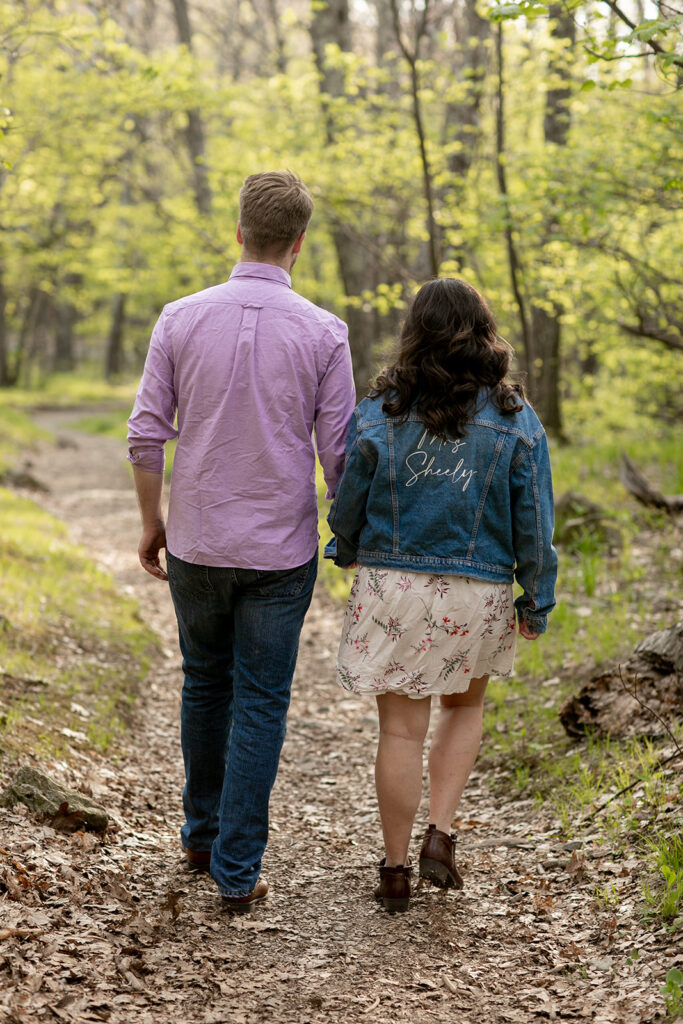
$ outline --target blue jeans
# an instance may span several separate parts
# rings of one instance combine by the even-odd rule
[[[310,603],[317,571],[317,556],[301,567],[280,571],[209,567],[187,563],[168,553],[167,562],[171,593],[177,617],[185,678],[182,694],[181,735],[186,781],[183,798],[186,821],[180,832],[184,847],[194,851],[211,851],[210,872],[224,896],[244,896],[254,891],[268,837],[268,806],[286,730],[286,720],[301,628]]]

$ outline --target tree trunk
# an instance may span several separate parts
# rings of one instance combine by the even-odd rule
[[[26,310],[19,334],[14,372],[14,376],[17,381],[21,378],[25,387],[31,387],[31,371],[37,359],[44,362],[45,344],[49,323],[53,310],[48,296],[37,287],[33,286],[30,291]]]
[[[205,135],[202,117],[198,108],[193,108],[186,111],[188,121],[185,131],[185,137],[192,164],[193,184],[196,205],[199,212],[205,216],[211,212],[212,197],[205,160]],[[180,42],[193,52],[191,24],[186,0],[172,0],[178,34]]]
[[[321,100],[326,134],[329,145],[335,143],[336,129],[330,110],[329,98],[344,96],[344,72],[329,66],[324,52],[327,43],[336,43],[342,51],[351,52],[352,42],[348,0],[329,0],[324,4],[315,4],[310,29],[313,50],[321,84]],[[345,293],[349,297],[359,296],[364,290],[372,289],[377,283],[377,262],[358,240],[340,226],[333,229],[333,240]],[[346,315],[356,388],[359,398],[364,394],[374,370],[373,350],[379,336],[377,313],[349,306]]]
[[[454,18],[456,41],[458,47],[453,62],[453,70],[459,81],[468,83],[467,95],[461,102],[447,102],[444,129],[444,137],[446,144],[459,143],[459,148],[448,155],[448,167],[453,174],[464,179],[470,169],[476,149],[476,144],[481,132],[481,105],[489,56],[487,43],[491,35],[491,21],[479,14],[473,0],[464,0],[463,4],[455,9]]]
[[[55,319],[55,328],[53,366],[54,372],[69,372],[73,370],[76,362],[73,343],[74,329],[77,319],[77,311],[71,303],[66,302],[55,305],[54,315]]]
[[[548,432],[561,437],[563,430],[560,395],[561,343],[560,309],[554,302],[542,301],[531,305],[531,359],[529,363],[529,382],[531,397]],[[573,13],[558,4],[551,4],[549,8],[553,38],[561,44],[561,49],[550,57],[548,70],[552,84],[547,90],[544,117],[544,139],[552,162],[559,162],[562,158],[557,151],[567,144],[571,118],[569,103],[571,96],[571,74],[568,59],[575,42],[575,23]],[[558,226],[555,216],[551,214],[547,219],[544,231],[546,242],[552,238]]]
[[[524,353],[524,365],[528,373],[533,362],[532,337],[522,284],[522,268],[514,233],[510,206],[506,167],[505,114],[505,79],[503,39],[503,24],[501,20],[497,25],[496,43],[497,65],[498,74],[497,85],[496,130],[496,170],[499,189],[504,207],[505,218],[504,231],[511,285],[517,306]]]
[[[310,28],[311,40],[317,69],[321,79],[323,102],[328,140],[332,142],[334,138],[334,127],[331,121],[325,97],[338,97],[344,95],[344,75],[342,70],[330,67],[326,59],[325,48],[328,43],[335,43],[344,52],[352,52],[352,42],[348,0],[325,0],[325,3],[315,3]]]
[[[3,275],[4,268],[0,264],[0,387],[6,387],[10,385],[7,343],[6,300],[6,294]]]
[[[551,312],[532,304],[531,319],[532,350],[534,354],[530,375],[532,397],[538,414],[547,431],[556,436],[562,436],[562,420],[560,400],[560,354],[561,334],[560,311],[554,304]]]
[[[123,332],[125,321],[126,294],[119,292],[114,298],[112,319],[107,344],[105,375],[108,380],[123,372]]]
[[[427,142],[423,110],[420,96],[419,63],[421,43],[427,31],[427,20],[429,9],[429,0],[424,0],[424,6],[414,34],[414,43],[412,48],[405,43],[401,29],[398,0],[390,0],[396,41],[410,69],[411,93],[414,126],[418,142],[422,170],[423,188],[426,210],[427,251],[429,276],[437,278],[441,261],[440,236],[435,214],[436,200],[431,163],[427,149]]]

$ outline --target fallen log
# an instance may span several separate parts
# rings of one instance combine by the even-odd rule
[[[649,507],[661,508],[671,514],[675,514],[683,510],[683,495],[666,496],[652,485],[641,471],[626,454],[622,452],[622,464],[620,474],[621,481],[628,491],[639,501]]]
[[[611,667],[596,674],[574,695],[565,700],[559,710],[559,717],[568,735],[578,738],[589,734],[627,738],[646,736],[654,738],[665,736],[673,724],[683,719],[683,621],[667,629],[656,632],[639,643],[629,661]]]

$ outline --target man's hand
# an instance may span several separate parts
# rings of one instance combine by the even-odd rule
[[[537,633],[531,630],[531,629],[525,619],[519,622],[518,633],[524,638],[528,640],[536,640],[540,634]]]
[[[161,506],[163,483],[163,474],[145,471],[134,465],[133,474],[142,519],[143,531],[138,550],[140,563],[145,570],[157,579],[164,581],[169,578],[159,562],[159,551],[166,548],[165,523]]]
[[[157,579],[164,581],[168,580],[168,575],[161,565],[159,558],[159,551],[166,548],[165,524],[161,523],[144,527],[138,550],[140,563],[145,570]]]

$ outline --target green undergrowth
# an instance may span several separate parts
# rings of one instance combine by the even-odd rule
[[[57,757],[73,745],[113,751],[118,749],[140,680],[145,676],[157,642],[142,621],[136,603],[122,596],[109,576],[95,567],[85,551],[69,543],[64,525],[29,500],[0,487],[0,591],[2,599],[0,622],[0,753],[12,760],[31,753],[39,757]]]

